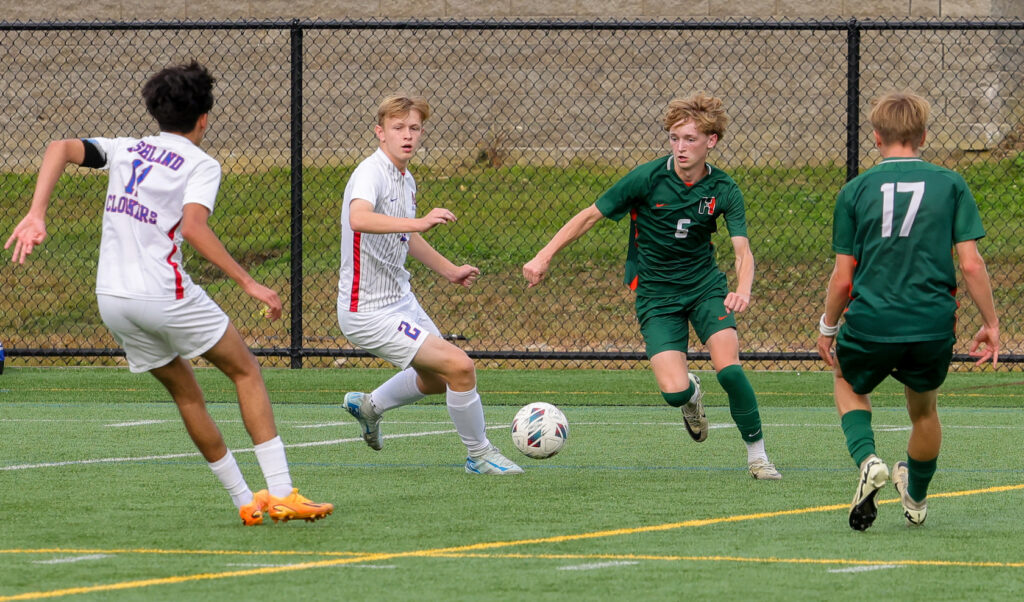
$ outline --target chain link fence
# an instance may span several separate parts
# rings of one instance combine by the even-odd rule
[[[669,99],[702,89],[725,99],[731,124],[709,161],[732,175],[746,195],[749,232],[757,267],[752,307],[740,317],[741,350],[748,367],[818,369],[813,341],[834,256],[829,245],[834,196],[846,180],[879,160],[865,119],[871,98],[886,90],[911,88],[931,99],[934,114],[923,158],[961,171],[975,192],[989,236],[980,243],[994,281],[1007,360],[1024,359],[1024,342],[1015,315],[1022,305],[1021,195],[1024,183],[1024,21],[858,21],[780,22],[395,21],[188,23],[0,23],[2,137],[0,163],[6,201],[0,209],[0,230],[6,238],[28,206],[42,153],[51,138],[155,134],[140,97],[141,83],[162,67],[196,57],[219,78],[205,148],[224,165],[224,180],[211,223],[230,251],[258,280],[278,290],[286,305],[286,319],[271,324],[257,315],[258,305],[187,247],[185,269],[220,303],[267,366],[379,365],[342,338],[336,319],[340,205],[344,186],[355,165],[377,147],[373,129],[377,104],[388,92],[403,91],[427,96],[432,106],[422,149],[412,165],[422,213],[439,205],[454,210],[459,221],[427,232],[427,241],[455,262],[478,265],[483,274],[473,289],[456,288],[410,259],[414,291],[442,330],[486,366],[534,365],[628,367],[644,356],[630,292],[621,284],[628,225],[605,220],[558,257],[546,283],[527,291],[520,267],[571,217],[637,164],[668,154],[660,117]],[[122,364],[121,354],[99,318],[93,292],[105,183],[104,173],[72,166],[57,187],[48,222],[50,237],[22,267],[4,260],[0,269],[0,337],[13,364]],[[969,298],[961,294],[958,355],[979,323]],[[731,246],[723,227],[717,242],[720,265],[732,277]],[[696,347],[696,368],[708,357]]]

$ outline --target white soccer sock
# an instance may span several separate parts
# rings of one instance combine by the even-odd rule
[[[762,459],[768,462],[768,458],[765,450],[764,439],[763,437],[757,441],[752,443],[746,442],[748,460],[748,464],[757,459]]]
[[[476,387],[468,391],[458,392],[447,387],[446,398],[447,409],[459,435],[471,455],[481,452],[490,445],[486,434],[484,414],[481,400]]]
[[[247,484],[231,451],[229,449],[224,457],[214,462],[208,464],[210,468],[230,495],[235,506],[239,508],[252,501],[253,494]]]
[[[276,497],[284,497],[290,494],[292,489],[292,484],[284,446],[280,435],[270,440],[254,446],[255,454],[264,476],[269,493]]]
[[[408,368],[395,375],[376,389],[371,394],[371,403],[378,415],[388,410],[417,402],[425,397],[416,384],[417,374],[413,368]]]

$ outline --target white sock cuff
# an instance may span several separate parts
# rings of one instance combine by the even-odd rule
[[[221,459],[214,462],[209,462],[208,464],[211,470],[215,472],[219,471],[232,464],[235,463],[235,460],[232,453],[230,449],[228,449],[225,455]]]
[[[747,449],[748,463],[759,458],[767,461],[768,459],[765,449],[764,437],[752,443],[745,442]]]
[[[240,508],[251,501],[252,494],[230,450],[228,450],[224,457],[212,463],[208,463],[211,470],[230,495],[236,508]]]
[[[283,450],[284,448],[283,442],[279,435],[271,439],[262,443],[254,445],[254,451],[258,454],[269,453],[279,449]]]
[[[291,493],[292,483],[284,446],[280,436],[276,437],[266,442],[259,444],[254,447],[256,457],[265,478],[268,490],[276,497],[283,497]]]
[[[417,376],[415,369],[409,368],[398,373],[375,389],[371,394],[371,403],[375,411],[379,414],[397,407],[417,402],[426,396],[416,384]]]
[[[464,408],[480,402],[480,398],[476,386],[471,389],[463,392],[455,391],[450,388],[446,389],[446,403],[449,407],[460,408]]]

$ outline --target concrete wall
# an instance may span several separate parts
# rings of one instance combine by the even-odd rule
[[[428,96],[436,109],[421,161],[456,168],[487,152],[499,153],[498,161],[561,164],[579,160],[631,164],[664,151],[659,115],[669,99],[699,88],[727,98],[732,122],[717,159],[725,164],[843,164],[845,140],[846,44],[844,31],[586,31],[310,30],[304,36],[304,160],[310,165],[355,162],[376,146],[371,131],[376,102],[387,93],[401,89]],[[289,75],[287,30],[173,31],[0,31],[0,171],[34,170],[44,141],[58,137],[105,134],[144,135],[154,129],[137,96],[143,80],[160,67],[194,56],[210,66],[218,77],[214,127],[206,145],[229,169],[254,170],[289,164]],[[864,32],[862,36],[862,116],[871,97],[885,89],[910,87],[928,96],[935,106],[929,149],[944,153],[992,150],[1023,120],[1024,31]],[[169,0],[145,15],[135,12],[136,3],[111,0],[90,3],[88,16],[75,2],[50,3],[46,18],[235,19],[276,15],[342,17],[349,6],[369,6],[360,16],[403,16],[411,2],[206,2]],[[422,16],[555,16],[555,10],[578,16],[658,16],[695,9],[703,16],[726,15],[735,2],[670,0],[439,2],[425,1]],[[947,0],[810,2],[750,0],[748,16],[824,16],[832,6],[867,15],[891,12],[899,16],[989,16],[1021,9],[1024,0]],[[30,4],[4,7],[6,18],[40,18]],[[869,163],[871,144],[866,124],[862,124],[862,147]]]
[[[255,0],[236,2],[221,0],[168,0],[158,3],[129,0],[95,0],[91,2],[76,0],[51,0],[39,3],[4,0],[0,2],[0,14],[3,20],[121,20],[190,19],[195,20],[230,19],[307,18],[332,19],[381,17],[390,18],[537,17],[636,18],[748,17],[756,18],[819,17],[1024,17],[1024,0],[748,0],[741,2],[733,0],[340,0]]]

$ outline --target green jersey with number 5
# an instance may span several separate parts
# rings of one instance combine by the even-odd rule
[[[711,281],[718,282],[723,276],[717,265],[711,234],[717,231],[717,217],[724,215],[730,236],[747,236],[743,197],[737,185],[727,174],[709,165],[707,176],[690,186],[675,173],[672,155],[638,166],[622,178],[597,200],[596,206],[603,216],[616,221],[629,214],[632,219],[625,281],[642,297],[661,297],[692,293],[696,287],[702,287]]]
[[[838,195],[833,224],[833,251],[854,257],[855,267],[845,326],[857,337],[874,342],[905,342],[939,340],[954,334],[956,302],[956,273],[952,252],[955,243],[978,239],[985,235],[976,202],[963,178],[955,172],[916,158],[888,158],[847,183]]]

